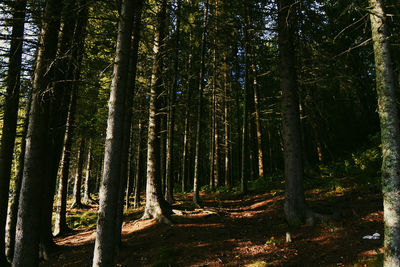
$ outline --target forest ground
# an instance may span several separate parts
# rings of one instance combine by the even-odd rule
[[[151,220],[137,221],[143,210],[130,210],[126,216],[123,228],[123,241],[117,261],[117,266],[380,266],[382,261],[383,227],[383,217],[381,196],[378,191],[359,184],[355,178],[336,178],[329,186],[309,188],[305,193],[309,205],[312,209],[321,213],[337,213],[341,215],[339,219],[321,222],[315,225],[305,225],[290,229],[285,222],[283,211],[284,193],[282,189],[271,189],[264,193],[256,192],[243,196],[231,192],[207,193],[202,191],[203,209],[194,209],[191,205],[191,194],[177,194],[174,209],[181,210],[183,214],[171,216],[174,222],[172,226],[155,223]],[[75,231],[71,236],[57,238],[56,241],[60,248],[48,261],[42,262],[40,266],[91,266],[91,262],[95,236],[95,229]],[[362,237],[376,232],[382,235],[379,240],[366,240]],[[81,210],[73,213],[84,217],[90,212],[95,215],[96,207],[92,207],[91,210]],[[291,232],[292,242],[286,243],[286,232]]]

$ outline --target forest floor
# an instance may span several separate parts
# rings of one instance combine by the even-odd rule
[[[138,221],[143,209],[133,210],[128,214],[123,227],[123,242],[117,260],[117,266],[296,266],[380,266],[382,261],[383,227],[383,216],[381,195],[356,184],[354,179],[344,178],[335,180],[334,186],[322,189],[307,189],[306,194],[307,202],[313,210],[323,213],[340,213],[341,217],[336,220],[330,220],[313,225],[305,225],[290,229],[284,220],[283,208],[284,190],[270,190],[266,193],[253,193],[243,197],[233,193],[202,193],[202,209],[194,209],[191,205],[190,194],[177,194],[174,209],[184,212],[179,215],[172,215],[173,225],[159,224],[151,220]],[[91,266],[95,235],[95,229],[78,231],[69,236],[55,239],[60,248],[48,261],[42,262],[40,266]],[[371,235],[377,232],[382,236],[379,240],[362,239],[364,235]],[[286,242],[286,232],[291,234],[292,242]]]

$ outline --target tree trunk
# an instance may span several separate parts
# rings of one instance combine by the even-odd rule
[[[143,0],[136,0],[135,5],[135,14],[134,18],[135,22],[132,28],[132,33],[130,47],[129,77],[129,83],[126,87],[125,98],[125,109],[123,131],[123,144],[127,144],[122,146],[121,164],[120,183],[119,190],[118,211],[116,221],[115,237],[116,249],[116,254],[118,254],[121,240],[121,234],[123,219],[124,195],[127,184],[128,176],[129,152],[132,122],[133,108],[133,102],[134,94],[136,89],[135,86],[137,67],[139,43],[140,39],[140,33],[141,19]]]
[[[77,88],[78,87],[74,86],[71,98],[68,116],[66,130],[66,137],[63,152],[61,168],[61,175],[59,181],[59,186],[58,190],[55,216],[54,229],[54,235],[56,236],[63,235],[69,232],[70,228],[67,226],[66,219],[67,198],[68,194],[68,182],[70,167],[71,154],[72,144],[74,136],[74,125],[75,121],[76,105],[76,100]]]
[[[399,175],[400,171],[400,132],[398,123],[399,119],[397,107],[393,73],[389,48],[389,43],[386,30],[386,17],[383,8],[383,4],[381,0],[368,0],[371,7],[370,18],[375,59],[376,79],[376,86],[378,97],[378,111],[380,120],[382,149],[382,184],[384,211],[385,236],[384,239],[384,266],[400,266],[400,179]]]
[[[114,263],[116,243],[116,226],[118,222],[121,176],[121,165],[123,150],[124,129],[126,105],[125,99],[127,91],[129,78],[129,70],[130,64],[129,60],[133,20],[133,13],[135,5],[135,0],[123,0],[121,3],[121,12],[119,18],[118,33],[113,75],[109,103],[109,109],[107,125],[107,133],[105,145],[104,168],[102,183],[100,190],[100,198],[93,263],[93,266],[112,266]]]
[[[204,7],[203,25],[203,29],[201,41],[201,59],[200,63],[199,84],[199,90],[197,111],[196,126],[196,131],[195,154],[194,168],[193,187],[193,202],[195,205],[199,205],[199,172],[200,142],[201,120],[203,105],[202,101],[204,88],[205,84],[204,83],[205,61],[206,45],[206,39],[208,20],[209,5],[209,1],[207,0]]]
[[[76,11],[78,7],[76,0],[65,0],[62,15],[63,26],[59,36],[60,40],[56,61],[52,64],[55,64],[53,90],[50,107],[49,130],[47,140],[47,162],[42,185],[43,187],[43,202],[41,214],[40,256],[45,259],[48,259],[48,255],[54,250],[56,246],[53,240],[52,231],[52,217],[54,197],[58,171],[63,149],[68,113],[73,85],[74,74],[76,66],[80,64],[78,58],[80,47],[80,40],[83,39],[83,34],[86,23],[78,23],[78,14]]]
[[[83,208],[81,193],[82,181],[83,170],[84,160],[84,153],[86,146],[86,144],[85,139],[82,138],[80,142],[77,158],[77,166],[76,170],[75,177],[73,192],[73,200],[71,205],[71,209],[76,208]]]
[[[90,184],[92,169],[92,148],[90,143],[89,143],[87,159],[86,173],[84,187],[84,193],[83,202],[85,205],[89,205],[91,200],[90,193]]]
[[[253,81],[254,104],[255,113],[256,135],[257,139],[258,169],[258,176],[260,177],[264,177],[264,162],[262,144],[262,132],[260,115],[259,108],[259,102],[257,76],[257,72],[256,67],[254,62],[252,62],[251,67],[252,67]],[[253,57],[253,61],[254,59],[254,55],[252,55]]]
[[[140,205],[140,197],[142,181],[140,180],[142,170],[141,169],[141,149],[142,145],[141,147],[142,140],[141,142],[142,134],[142,124],[141,120],[139,120],[138,127],[138,139],[136,153],[136,162],[135,167],[136,165],[135,182],[134,202],[134,208],[138,208]]]
[[[40,217],[37,213],[45,203],[42,203],[43,197],[42,183],[43,171],[47,169],[46,162],[46,152],[43,148],[47,146],[50,100],[49,92],[50,76],[53,73],[52,68],[52,63],[56,55],[62,2],[53,0],[48,0],[46,4],[43,17],[36,62],[35,70],[32,87],[32,103],[30,107],[30,114],[28,130],[26,138],[26,150],[24,164],[24,172],[20,196],[15,249],[14,253],[13,266],[36,266],[38,262],[40,227]]]
[[[11,168],[15,141],[19,102],[20,82],[22,51],[24,32],[26,0],[16,0],[13,6],[12,17],[12,31],[10,49],[9,55],[8,74],[6,82],[7,87],[5,96],[4,105],[3,123],[0,150],[0,265],[5,266],[9,265],[6,258],[5,251],[5,229],[7,217],[8,202],[10,178],[11,178]]]
[[[190,48],[190,53],[188,59],[187,72],[188,70],[187,79],[187,84],[186,86],[187,90],[185,100],[185,114],[184,119],[185,117],[184,127],[183,146],[182,159],[181,180],[182,192],[185,192],[187,186],[186,184],[188,180],[188,175],[190,172],[188,169],[188,164],[189,159],[188,155],[189,137],[189,124],[190,110],[191,96],[192,88],[191,90],[192,82],[192,56],[193,50],[191,44],[191,33],[189,38]]]
[[[225,64],[224,73],[224,142],[225,140],[224,147],[224,154],[225,158],[224,163],[224,173],[225,177],[224,182],[225,182],[225,186],[229,186],[230,184],[230,178],[229,180],[230,174],[230,164],[229,143],[229,131],[228,104],[228,65],[226,61],[226,55],[224,59]]]
[[[166,157],[166,183],[165,200],[170,203],[174,203],[173,192],[173,167],[174,147],[173,143],[174,139],[175,113],[175,103],[176,93],[178,89],[179,83],[178,79],[179,63],[180,39],[180,0],[177,1],[176,30],[175,34],[176,42],[174,64],[174,74],[173,85],[169,87],[170,91],[168,93],[169,98],[168,101],[168,107],[167,130]]]
[[[67,111],[62,123],[61,123],[64,133],[61,138],[65,139],[62,153],[61,176],[59,180],[59,188],[56,207],[54,229],[54,235],[62,235],[70,231],[66,223],[66,218],[67,192],[70,164],[71,152],[74,135],[74,130],[77,94],[80,76],[84,42],[86,35],[86,27],[88,20],[88,7],[85,0],[79,0],[76,4],[74,9],[66,5],[64,13],[65,13],[64,21],[69,21],[71,17],[76,19],[75,29],[71,29],[71,25],[68,24],[69,31],[74,30],[73,34],[72,47],[64,44],[64,53],[70,53],[70,60],[68,68],[68,76],[72,78],[65,77],[65,80],[72,79],[73,82],[68,84],[70,93],[66,94],[69,98]],[[77,10],[79,10],[77,15],[73,14],[70,14]]]
[[[160,146],[160,140],[157,136],[160,130],[160,118],[157,117],[159,110],[159,97],[163,90],[162,89],[163,84],[162,81],[162,48],[164,41],[165,34],[166,6],[166,0],[156,0],[157,20],[157,28],[155,33],[153,50],[154,54],[149,104],[149,119],[147,149],[147,174],[146,197],[146,204],[143,219],[148,219],[152,218],[158,221],[166,223],[170,223],[169,217],[171,210],[167,203],[164,199],[162,193],[160,171]]]
[[[17,220],[18,214],[19,198],[22,185],[23,173],[24,163],[24,159],[26,148],[26,138],[29,119],[29,109],[27,108],[26,111],[23,129],[19,159],[18,160],[18,171],[15,178],[14,185],[14,191],[10,205],[10,210],[8,214],[7,222],[6,247],[6,255],[8,260],[12,263],[14,253],[15,239]],[[29,107],[30,107],[32,99],[31,98],[31,94],[30,92],[26,107]]]
[[[286,184],[285,187],[285,199],[284,208],[286,219],[290,225],[296,225],[301,223],[305,220],[307,208],[304,196],[303,181],[303,166],[299,108],[297,81],[295,66],[295,53],[293,45],[294,27],[295,5],[293,0],[278,0],[278,34],[280,62],[280,84],[282,92],[282,108],[283,118],[282,132],[284,151],[284,171]]]

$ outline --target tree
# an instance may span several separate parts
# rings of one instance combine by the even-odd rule
[[[109,103],[109,109],[107,125],[107,134],[105,146],[104,162],[102,184],[100,190],[100,200],[96,233],[96,237],[93,261],[93,266],[110,266],[114,264],[115,249],[117,244],[115,228],[118,221],[117,217],[119,209],[118,206],[120,194],[121,165],[123,146],[124,125],[125,97],[127,94],[130,61],[129,60],[134,10],[135,6],[135,1],[131,0],[123,0],[121,3],[121,9],[119,19],[117,42]]]
[[[12,24],[13,28],[12,32],[9,56],[9,60],[7,80],[7,89],[5,99],[4,119],[3,123],[0,150],[0,265],[5,266],[8,264],[4,253],[5,249],[5,229],[7,214],[8,200],[8,196],[11,172],[11,167],[13,155],[16,132],[20,87],[20,80],[22,51],[24,31],[26,0],[16,0],[13,7],[13,19]]]
[[[174,75],[173,79],[172,84],[168,89],[167,116],[167,129],[166,152],[166,175],[165,200],[170,203],[174,202],[173,193],[173,166],[174,148],[173,141],[174,143],[175,112],[175,103],[176,93],[179,87],[179,82],[178,77],[179,73],[179,62],[180,40],[180,20],[181,22],[180,13],[181,5],[180,0],[177,0],[176,19],[175,39],[174,64]]]
[[[204,6],[203,25],[201,41],[201,56],[200,61],[199,84],[197,109],[196,128],[195,151],[194,171],[193,184],[193,202],[195,205],[199,205],[199,177],[200,155],[200,148],[201,126],[201,121],[203,106],[203,93],[205,85],[204,79],[205,69],[205,61],[207,41],[206,38],[208,22],[209,5],[209,1],[207,0]]]
[[[399,223],[400,213],[400,146],[399,142],[400,138],[399,119],[396,101],[393,73],[391,66],[391,59],[386,29],[386,16],[383,9],[383,2],[380,0],[368,0],[371,8],[370,15],[375,60],[376,78],[376,88],[378,95],[378,111],[380,120],[382,149],[382,184],[385,229],[384,246],[384,266],[400,266],[400,227]]]
[[[306,217],[307,206],[305,202],[303,184],[303,169],[300,125],[299,108],[296,75],[293,41],[296,9],[294,1],[290,0],[278,0],[278,37],[279,49],[280,67],[279,71],[280,75],[280,82],[282,93],[282,110],[283,122],[282,126],[284,151],[284,172],[286,184],[285,185],[285,199],[284,208],[286,219],[290,225],[295,225],[304,221]]]
[[[146,204],[143,219],[147,219],[152,218],[165,223],[170,223],[170,219],[168,217],[170,214],[169,206],[163,197],[161,187],[160,166],[161,162],[159,157],[160,147],[159,133],[161,124],[158,112],[160,108],[159,97],[162,92],[163,86],[161,71],[163,55],[162,51],[164,42],[165,34],[166,4],[166,0],[156,0],[156,9],[157,21],[153,47],[153,61],[151,81],[149,103],[148,141],[147,142],[147,173],[146,196]]]
[[[29,124],[26,139],[26,150],[24,162],[24,171],[19,204],[16,241],[13,262],[13,266],[34,266],[38,264],[40,221],[40,217],[36,214],[41,208],[44,203],[42,203],[42,172],[46,167],[46,154],[42,147],[46,147],[48,134],[50,99],[49,94],[53,88],[49,88],[52,73],[51,68],[57,52],[58,37],[60,22],[60,16],[62,5],[61,1],[49,0],[46,4],[43,16],[40,38],[32,87],[32,100],[30,110]]]

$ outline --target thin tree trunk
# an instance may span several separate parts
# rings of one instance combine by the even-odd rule
[[[241,194],[243,194],[247,193],[247,177],[248,173],[247,172],[247,168],[246,164],[248,160],[247,155],[247,141],[248,137],[247,126],[248,123],[247,118],[247,87],[246,84],[243,93],[243,102],[244,102],[243,106],[242,121],[241,146],[241,178],[240,182]]]
[[[90,183],[92,171],[92,149],[90,141],[89,143],[87,159],[86,173],[84,187],[84,193],[83,202],[85,205],[89,205],[90,203],[91,198],[90,195]]]
[[[47,146],[50,100],[49,92],[50,76],[53,72],[51,67],[57,51],[58,36],[60,21],[60,15],[62,7],[62,2],[54,0],[50,0],[46,2],[43,18],[34,76],[32,87],[32,103],[30,109],[30,114],[28,130],[26,138],[26,148],[23,179],[20,196],[15,249],[14,253],[13,266],[36,266],[38,262],[39,249],[40,223],[41,216],[37,214],[45,203],[42,203],[43,198],[42,181],[43,172],[46,168],[46,152],[43,148]]]
[[[384,239],[384,266],[400,266],[400,179],[399,175],[400,171],[400,146],[399,142],[400,138],[399,120],[391,59],[389,48],[390,46],[387,35],[386,28],[386,17],[383,8],[383,4],[381,0],[368,0],[371,7],[370,18],[375,59],[376,79],[376,86],[378,97],[378,111],[380,119],[381,132],[382,152],[383,157],[382,162],[382,184],[384,211],[385,236]]]
[[[16,0],[13,6],[12,32],[11,39],[9,56],[8,73],[6,86],[7,86],[4,103],[4,108],[3,123],[0,150],[0,266],[5,266],[9,265],[6,258],[5,251],[5,229],[7,217],[8,202],[10,178],[11,178],[11,170],[15,139],[17,123],[19,99],[22,51],[24,32],[26,0]]]
[[[134,144],[135,146],[134,138],[135,140],[133,128],[132,130],[131,128],[130,146],[129,150],[129,161],[128,163],[129,167],[128,174],[128,179],[125,194],[125,210],[128,210],[130,207],[130,198],[131,194],[134,189],[135,185],[135,175],[136,173],[134,169],[135,169],[134,162],[135,164],[135,155],[134,148],[135,150]],[[131,126],[132,128],[133,126],[133,122]]]
[[[161,77],[162,57],[162,47],[164,42],[166,13],[166,0],[156,0],[157,20],[157,28],[155,34],[153,50],[154,54],[149,104],[149,113],[147,151],[147,174],[146,197],[146,204],[143,219],[148,219],[152,218],[158,221],[166,223],[170,223],[169,217],[171,210],[167,203],[164,199],[162,193],[160,171],[160,146],[160,139],[156,136],[159,134],[160,126],[160,118],[156,118],[159,111],[159,97],[162,92],[162,81]]]
[[[182,192],[186,192],[186,184],[188,180],[188,175],[190,172],[188,169],[187,164],[189,160],[188,157],[189,135],[189,124],[190,110],[191,96],[192,88],[191,90],[192,82],[191,84],[192,78],[192,54],[191,37],[191,33],[189,38],[190,46],[190,53],[188,59],[187,72],[188,70],[187,81],[187,90],[185,102],[185,114],[184,133],[183,142],[182,163],[181,176],[182,188]]]
[[[8,214],[7,223],[6,246],[6,255],[8,260],[12,263],[14,253],[15,239],[17,220],[18,214],[19,198],[22,185],[23,174],[24,164],[24,159],[26,148],[26,138],[28,126],[29,118],[29,109],[27,108],[26,111],[23,129],[21,144],[20,153],[18,161],[18,171],[15,178],[14,185],[14,190],[11,201],[10,206],[10,210]],[[32,99],[31,98],[31,93],[29,93],[29,97],[27,107],[30,107]]]
[[[133,21],[133,13],[135,6],[135,0],[123,0],[121,3],[121,12],[119,18],[117,44],[115,56],[114,67],[109,103],[109,109],[107,127],[107,133],[105,145],[104,168],[102,183],[100,190],[100,200],[96,233],[96,237],[93,261],[93,266],[112,266],[114,263],[116,243],[116,227],[118,220],[121,180],[121,163],[123,156],[123,151],[124,130],[126,105],[125,98],[127,94],[130,64],[129,59],[130,52]]]
[[[79,0],[73,12],[77,10],[78,14],[76,15],[71,15],[71,10],[67,5],[65,9],[68,15],[65,19],[68,25],[71,16],[76,18],[76,25],[74,29],[74,34],[72,48],[66,46],[66,49],[71,49],[71,59],[69,67],[69,71],[73,81],[70,85],[69,104],[67,114],[65,119],[64,134],[64,146],[62,150],[61,176],[59,180],[59,190],[57,196],[57,201],[55,214],[54,233],[56,235],[63,235],[70,231],[66,223],[67,190],[69,174],[71,154],[72,144],[74,136],[74,129],[76,108],[77,94],[79,83],[81,69],[84,41],[86,34],[86,27],[88,20],[88,7],[85,0]]]
[[[254,62],[252,62],[253,82],[254,102],[255,116],[256,130],[257,140],[258,162],[258,176],[260,177],[264,177],[264,162],[262,144],[262,132],[260,115],[259,108],[259,102],[257,76],[257,72],[256,67]],[[253,61],[254,59],[254,54],[253,56]]]
[[[199,84],[199,90],[197,111],[196,126],[196,131],[195,154],[194,168],[193,187],[193,202],[195,205],[199,205],[199,172],[200,142],[201,120],[202,111],[203,107],[202,108],[203,103],[202,102],[204,87],[205,58],[206,48],[206,39],[208,20],[209,5],[209,1],[207,0],[204,7],[203,26],[203,31],[201,41],[201,59],[200,63]]]
[[[53,240],[52,231],[52,217],[54,197],[58,171],[64,143],[69,104],[73,85],[71,81],[73,80],[75,67],[78,55],[77,48],[77,40],[83,38],[81,32],[77,33],[75,31],[78,20],[78,16],[76,11],[78,7],[76,0],[65,0],[62,15],[62,21],[63,25],[62,30],[59,35],[60,42],[56,60],[53,64],[55,65],[54,72],[55,81],[52,85],[53,89],[50,106],[49,128],[47,140],[47,162],[42,185],[43,189],[43,203],[41,213],[40,257],[47,260],[50,253],[57,247]]]
[[[138,55],[140,36],[141,16],[142,12],[143,0],[136,0],[135,5],[135,15],[133,19],[135,22],[132,28],[132,33],[130,46],[129,79],[130,83],[126,86],[125,99],[125,109],[123,131],[123,144],[127,144],[122,147],[121,166],[120,181],[118,206],[118,211],[116,220],[115,247],[116,254],[118,254],[121,240],[121,234],[123,219],[124,194],[127,184],[128,176],[129,152],[132,122],[133,108],[133,101],[136,88],[136,83],[135,85],[136,78]]]
[[[225,186],[229,186],[230,184],[230,178],[229,180],[230,172],[229,173],[230,166],[229,141],[229,131],[228,104],[228,65],[226,61],[226,55],[224,58],[225,65],[224,72],[224,137],[225,143],[224,152],[225,156],[224,165],[224,173],[225,177],[224,182],[225,182]]]
[[[170,203],[174,203],[173,192],[173,166],[174,148],[173,144],[174,138],[175,114],[175,103],[176,93],[178,89],[179,85],[178,77],[179,65],[180,38],[180,11],[181,5],[180,0],[177,0],[176,30],[175,35],[176,41],[174,65],[174,75],[173,84],[170,88],[168,103],[167,133],[166,154],[166,186],[165,199]]]
[[[141,176],[141,154],[142,156],[141,151],[142,144],[141,146],[142,140],[141,142],[142,134],[142,124],[141,120],[139,120],[138,127],[138,140],[136,152],[136,162],[135,167],[136,165],[135,182],[134,202],[134,208],[138,208],[140,205],[140,198],[141,188],[142,182],[140,178]]]
[[[84,150],[85,152],[86,144],[85,139],[82,138],[80,142],[77,158],[77,162],[78,162],[76,170],[75,177],[73,192],[73,200],[71,206],[71,208],[83,208],[81,193],[82,182],[82,178],[84,161]]]
[[[291,225],[297,225],[303,222],[306,218],[307,208],[304,195],[303,182],[303,166],[301,137],[297,80],[295,66],[295,53],[293,45],[295,5],[293,0],[278,0],[278,36],[280,59],[280,84],[282,92],[282,106],[283,120],[282,131],[284,154],[284,171],[286,183],[285,186],[285,198],[284,209],[287,222]]]

